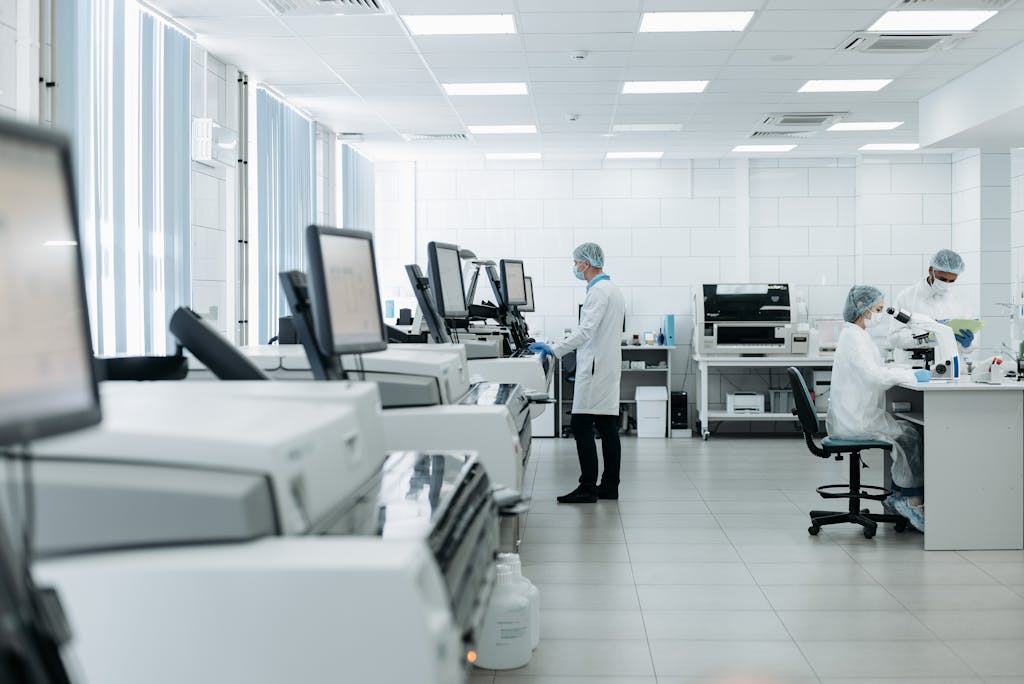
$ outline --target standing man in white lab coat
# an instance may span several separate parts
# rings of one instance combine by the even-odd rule
[[[577,330],[555,345],[539,343],[529,346],[533,352],[560,357],[576,349],[576,368],[571,425],[576,442],[581,471],[578,488],[558,498],[559,503],[593,503],[600,499],[618,499],[621,447],[618,430],[621,366],[621,333],[625,312],[625,305],[622,293],[603,270],[605,260],[603,250],[596,243],[582,243],[573,252],[573,270],[575,278],[587,281],[587,290]],[[594,435],[595,426],[601,437],[604,469],[599,485],[597,451]]]
[[[957,252],[943,248],[933,256],[926,277],[899,293],[894,300],[894,307],[898,310],[921,314],[938,321],[943,321],[956,318],[977,318],[977,311],[969,310],[957,292],[957,279],[965,269],[964,261]],[[894,322],[889,334],[889,340],[892,347],[908,349],[917,346],[909,327]],[[969,329],[953,330],[960,354],[963,358],[977,347],[978,338]]]

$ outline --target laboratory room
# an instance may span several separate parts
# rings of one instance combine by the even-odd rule
[[[1024,0],[0,0],[0,684],[1024,684],[1024,59]]]

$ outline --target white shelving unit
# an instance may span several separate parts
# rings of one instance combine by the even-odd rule
[[[658,345],[622,346],[622,361],[645,361],[648,365],[657,366],[640,369],[622,369],[620,385],[620,404],[635,405],[635,391],[638,386],[665,386],[671,400],[671,353],[676,347]],[[562,371],[561,361],[557,361],[555,373],[557,379],[554,383],[558,410],[556,421],[556,435],[561,436],[571,414],[573,384],[567,381]],[[670,405],[666,405],[666,414],[665,437],[670,435],[671,414]]]
[[[709,409],[708,380],[712,368],[752,368],[759,369],[796,367],[807,368],[831,369],[833,362],[832,357],[786,356],[709,356],[695,355],[694,359],[698,368],[698,394],[696,407],[703,439],[707,440],[710,435],[710,423],[731,421],[760,422],[794,421],[796,417],[788,413],[764,413],[760,414],[742,413],[730,413],[724,410],[713,410]],[[824,419],[825,413],[818,413],[819,419]]]

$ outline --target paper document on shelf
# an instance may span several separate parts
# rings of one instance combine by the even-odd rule
[[[984,328],[984,322],[977,319],[951,319],[947,321],[943,321],[944,324],[951,328],[956,332],[958,332],[962,329],[968,330],[972,333],[976,333]]]

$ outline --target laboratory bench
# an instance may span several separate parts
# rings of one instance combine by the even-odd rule
[[[1024,548],[1024,383],[1009,381],[995,385],[963,380],[900,384],[886,393],[886,406],[891,409],[893,402],[908,402],[911,410],[892,414],[898,419],[917,425],[924,433],[926,530],[924,536],[924,548],[928,550],[988,550]],[[890,472],[888,466],[884,470],[884,485],[890,485]]]
[[[693,359],[697,366],[697,395],[696,408],[701,436],[706,441],[711,434],[710,422],[739,421],[778,422],[796,420],[791,412],[731,413],[725,410],[713,410],[709,408],[709,379],[712,368],[734,368],[767,369],[795,367],[813,369],[832,369],[833,357],[798,355],[732,356],[720,355],[706,355],[694,354]],[[825,419],[825,412],[818,414],[819,419]]]

